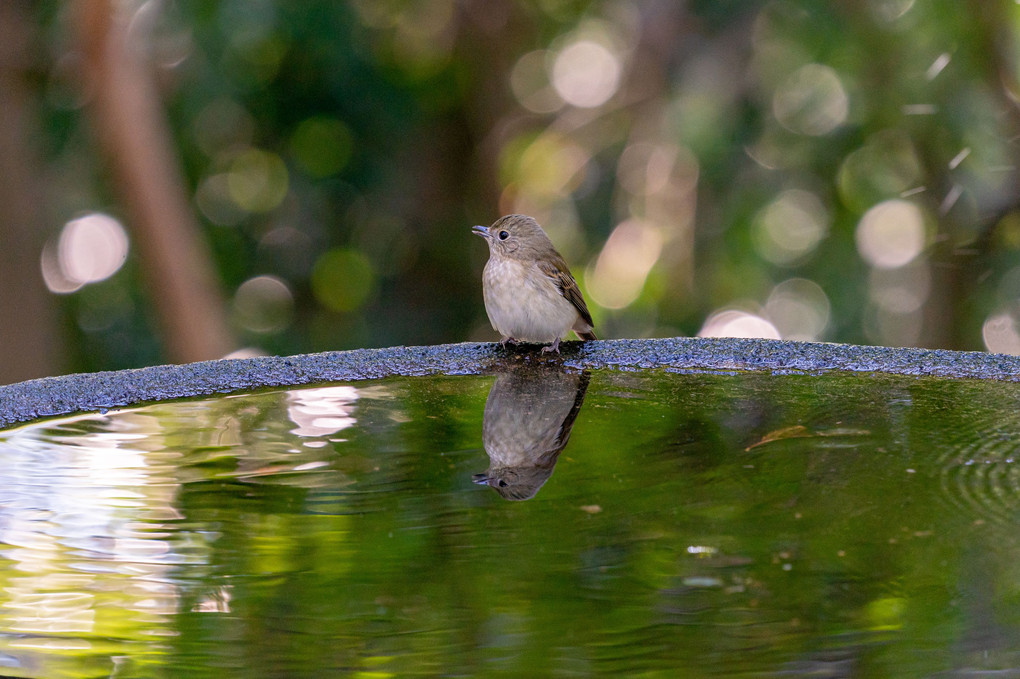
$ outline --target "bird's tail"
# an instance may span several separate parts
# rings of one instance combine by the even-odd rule
[[[597,338],[593,331],[590,329],[586,331],[579,331],[575,330],[575,334],[577,335],[580,340],[585,341],[596,340]]]

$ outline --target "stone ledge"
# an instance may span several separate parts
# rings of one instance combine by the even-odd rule
[[[536,347],[502,347],[493,343],[467,343],[447,345],[356,350],[291,356],[223,360],[44,378],[0,387],[0,428],[45,417],[106,410],[149,402],[269,388],[300,386],[321,383],[435,374],[488,374],[505,362],[524,361],[583,369],[663,369],[681,372],[758,372],[806,374],[837,371],[935,377],[1020,381],[1020,357],[986,353],[745,339],[668,338],[640,340],[609,340],[563,343],[561,356],[541,354]]]

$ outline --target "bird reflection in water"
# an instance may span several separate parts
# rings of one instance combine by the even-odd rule
[[[549,371],[523,366],[497,375],[486,402],[483,419],[483,444],[490,461],[488,471],[474,475],[474,483],[490,486],[507,500],[526,500],[534,497],[553,472],[558,456],[567,444],[573,425],[582,405],[590,378],[590,373],[565,373],[558,370]]]

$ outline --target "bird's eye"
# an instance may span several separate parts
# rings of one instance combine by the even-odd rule
[[[498,484],[501,487],[505,487],[508,485],[506,481],[502,479],[499,479]]]
[[[509,237],[509,233],[505,230],[503,230],[498,233],[498,238],[501,240],[505,240]]]

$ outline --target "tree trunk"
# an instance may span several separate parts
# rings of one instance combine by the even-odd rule
[[[218,358],[230,352],[235,346],[225,316],[222,299],[212,261],[186,194],[179,164],[174,154],[171,137],[141,44],[129,34],[127,17],[116,11],[123,4],[105,0],[78,0],[73,15],[85,57],[85,74],[91,99],[89,103],[101,147],[111,169],[119,196],[128,214],[128,226],[134,239],[162,331],[165,354],[170,361],[187,362]]]
[[[35,67],[34,56],[38,32],[29,19],[31,0],[3,0],[0,4],[0,384],[55,374],[61,370],[63,359],[60,349],[60,335],[54,297],[47,291],[41,275],[40,256],[45,236],[43,183],[40,179],[39,164],[33,142],[39,138],[35,101],[36,93],[29,80],[29,73]]]

